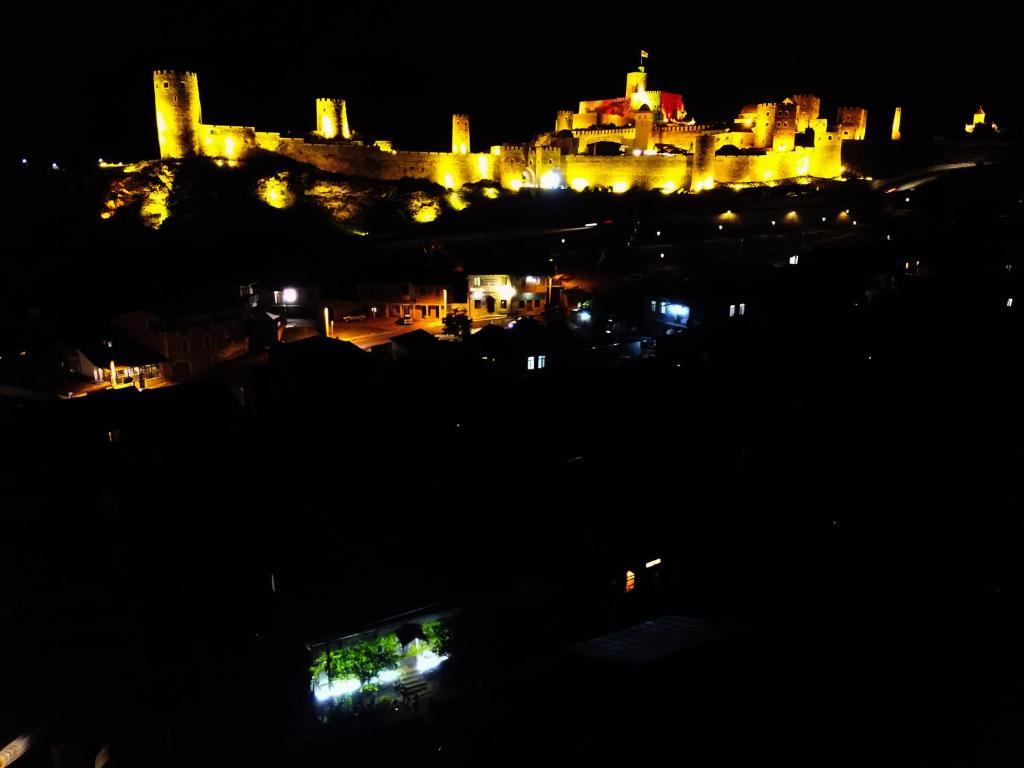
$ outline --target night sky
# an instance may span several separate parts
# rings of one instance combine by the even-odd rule
[[[161,4],[161,13],[126,4],[92,4],[66,12],[40,2],[11,10],[7,30],[24,43],[4,50],[18,119],[6,125],[14,138],[4,146],[11,158],[26,156],[39,163],[148,158],[157,154],[150,79],[153,68],[189,68],[199,73],[204,123],[255,125],[260,130],[311,131],[316,95],[346,97],[353,127],[368,137],[392,138],[399,148],[443,150],[450,146],[450,113],[469,111],[474,150],[505,140],[517,141],[551,128],[557,108],[574,108],[579,99],[612,97],[623,93],[625,72],[636,64],[641,47],[649,51],[650,88],[682,92],[688,111],[700,121],[730,120],[745,103],[810,91],[822,97],[824,114],[832,118],[838,103],[869,107],[868,136],[887,135],[894,105],[903,105],[903,136],[917,139],[955,131],[981,102],[995,120],[1008,124],[1019,118],[1018,88],[1007,81],[1021,70],[1013,25],[974,3],[950,15],[936,9],[929,17],[908,18],[902,4],[833,4],[834,16],[819,15],[813,3],[794,3],[785,11],[746,16],[733,10],[704,13],[660,3],[660,11],[581,12],[581,6],[421,4],[405,10],[395,3],[373,3],[360,10],[317,3],[282,3],[275,12],[260,11],[256,2]]]

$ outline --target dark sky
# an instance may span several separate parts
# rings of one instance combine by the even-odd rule
[[[156,143],[150,81],[152,68],[189,68],[198,72],[205,122],[252,125],[264,130],[312,130],[315,95],[346,97],[353,126],[365,134],[394,139],[400,148],[444,150],[450,142],[450,112],[469,111],[475,150],[503,140],[521,140],[552,126],[555,109],[574,107],[579,99],[619,96],[642,47],[649,51],[650,88],[682,92],[688,111],[699,120],[730,119],[743,104],[803,92],[818,93],[829,116],[841,102],[869,107],[869,131],[887,130],[895,104],[904,106],[904,134],[909,137],[945,132],[967,120],[979,102],[1004,123],[1019,116],[1020,53],[1014,25],[978,3],[923,15],[898,2],[832,4],[834,15],[824,15],[821,2],[783,6],[761,3],[755,15],[736,10],[695,13],[692,4],[621,4],[618,11],[598,11],[582,5],[419,3],[409,8],[384,2],[355,6],[299,1],[266,12],[258,2],[159,4],[93,4],[69,12],[46,3],[16,7],[8,15],[7,71],[14,85],[8,153],[41,162],[154,156]]]

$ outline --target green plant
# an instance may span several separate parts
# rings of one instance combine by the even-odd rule
[[[471,320],[465,312],[457,311],[446,315],[443,319],[443,327],[446,334],[464,337],[469,335],[471,327]]]
[[[327,669],[330,680],[356,677],[364,684],[382,671],[396,666],[400,660],[398,639],[392,632],[381,637],[362,639],[333,650],[328,654]]]
[[[442,620],[436,620],[422,624],[424,633],[431,649],[439,656],[448,656],[451,649],[451,632],[450,628],[446,622]]]

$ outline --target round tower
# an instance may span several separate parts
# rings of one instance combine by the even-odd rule
[[[633,146],[634,150],[647,151],[653,148],[652,138],[653,118],[653,114],[648,105],[644,104],[634,115],[635,136]]]
[[[316,128],[314,132],[325,139],[334,139],[339,137],[350,140],[351,134],[348,122],[346,101],[342,99],[326,98],[316,98]]]
[[[198,154],[201,119],[201,111],[197,77],[193,72],[170,70],[156,70],[153,74],[155,106],[158,137],[161,159],[180,158]]]
[[[572,130],[573,110],[559,110],[556,114],[555,131],[556,133],[563,130]]]
[[[699,133],[695,139],[691,176],[691,191],[696,192],[714,188],[714,169],[716,153],[715,146],[715,133]]]
[[[470,150],[469,116],[466,114],[454,114],[452,118],[452,153],[457,154],[468,154]]]

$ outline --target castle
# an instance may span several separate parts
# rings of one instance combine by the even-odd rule
[[[832,178],[841,175],[841,141],[863,139],[866,128],[866,109],[841,106],[834,124],[819,116],[820,98],[810,95],[795,95],[778,102],[751,104],[742,109],[732,125],[699,124],[687,116],[681,94],[647,89],[647,69],[642,65],[627,74],[625,96],[580,102],[578,111],[558,111],[553,131],[542,133],[529,143],[495,145],[487,152],[471,152],[469,116],[453,115],[451,152],[395,151],[388,140],[365,142],[350,128],[346,101],[334,98],[316,98],[316,128],[304,137],[290,137],[246,127],[203,124],[196,73],[158,69],[153,76],[157,128],[161,158],[176,159],[198,155],[233,164],[260,150],[276,153],[330,172],[386,180],[406,178],[427,179],[451,189],[482,181],[494,182],[506,189],[539,188],[607,189],[618,193],[631,189],[698,192],[722,184],[770,183],[804,177]]]

